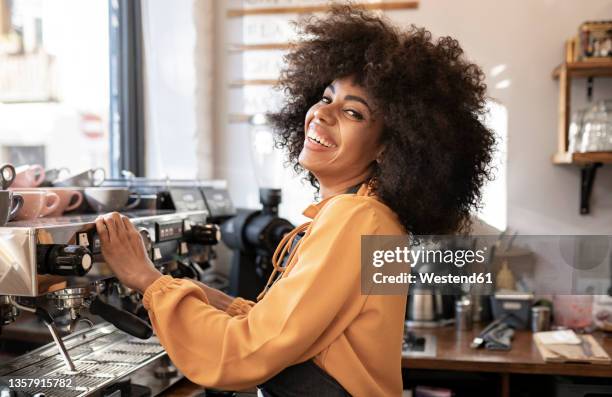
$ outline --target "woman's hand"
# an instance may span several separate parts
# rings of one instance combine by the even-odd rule
[[[154,267],[147,254],[141,237],[138,231],[127,217],[116,212],[97,217],[95,224],[101,243],[101,248],[104,259],[121,283],[142,293],[156,280],[163,275]]]

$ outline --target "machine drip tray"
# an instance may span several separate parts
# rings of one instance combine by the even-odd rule
[[[47,397],[87,396],[104,389],[108,390],[110,386],[116,384],[123,378],[150,364],[158,362],[167,355],[155,336],[147,340],[137,339],[118,330],[108,323],[104,323],[95,326],[91,329],[81,331],[64,338],[64,342],[77,369],[76,373],[68,370],[59,356],[57,348],[54,344],[49,344],[0,366],[0,375],[3,379],[12,378],[52,378],[70,379],[73,387],[57,389],[50,388],[38,389],[34,387],[19,390],[32,394],[43,393]]]

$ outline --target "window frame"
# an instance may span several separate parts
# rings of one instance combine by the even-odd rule
[[[110,173],[112,178],[122,177],[122,171],[128,171],[137,176],[144,176],[145,170],[145,128],[144,105],[144,75],[143,52],[142,23],[142,9],[141,0],[109,0],[109,36],[110,105],[109,119],[111,168]]]

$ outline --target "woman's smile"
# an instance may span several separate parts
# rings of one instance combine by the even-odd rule
[[[312,120],[309,125],[306,135],[305,143],[305,147],[312,150],[316,150],[320,151],[331,150],[336,149],[338,146],[331,134],[322,127],[316,120]]]

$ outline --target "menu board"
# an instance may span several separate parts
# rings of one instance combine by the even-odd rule
[[[277,80],[284,63],[283,57],[287,51],[281,50],[260,50],[258,51],[235,51],[230,53],[229,62],[231,66],[229,71],[231,81],[256,80]]]

